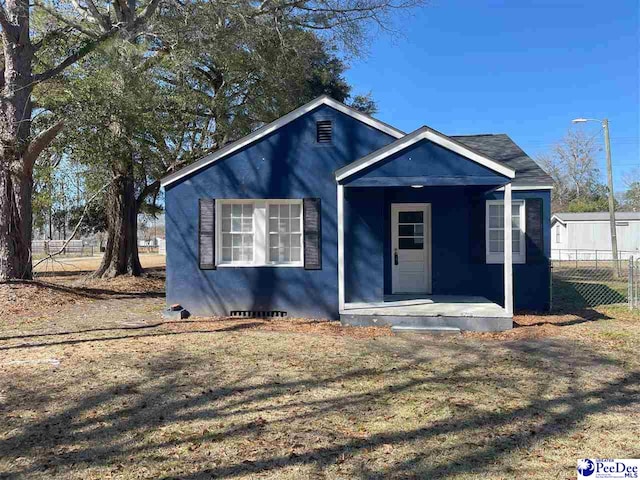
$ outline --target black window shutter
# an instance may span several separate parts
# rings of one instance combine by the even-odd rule
[[[322,269],[322,250],[321,246],[322,240],[321,217],[321,200],[318,198],[305,198],[303,201],[303,218],[304,240],[304,268],[307,270],[318,270]]]
[[[198,249],[199,255],[199,263],[200,269],[216,269],[215,254],[215,199],[199,199],[199,245]]]
[[[526,251],[527,263],[545,263],[544,246],[543,213],[543,204],[542,199],[535,198],[533,199],[527,199],[525,204],[526,216]]]
[[[486,202],[484,196],[479,195],[473,197],[471,201],[471,207],[470,212],[471,216],[470,223],[470,232],[469,239],[470,245],[471,261],[476,264],[482,264],[486,263],[486,231],[485,227],[486,219]]]

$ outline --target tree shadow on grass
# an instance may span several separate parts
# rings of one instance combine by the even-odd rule
[[[626,279],[616,283],[612,282],[608,283],[592,281],[580,281],[565,279],[554,277],[553,282],[553,303],[554,309],[561,311],[578,311],[601,305],[605,305],[618,304],[627,302],[627,296],[621,292],[621,289],[626,289]]]
[[[70,294],[89,299],[97,300],[104,299],[125,299],[148,298],[164,298],[165,294],[164,289],[139,291],[130,292],[104,288],[85,286],[71,286],[38,280],[24,281],[17,280],[11,282],[12,284],[25,285],[33,285],[38,287],[43,290],[43,295],[46,295],[47,290],[57,291]]]
[[[89,343],[111,342],[121,340],[131,340],[160,337],[212,334],[237,331],[256,328],[262,326],[264,322],[255,322],[249,321],[224,327],[208,330],[197,330],[168,332],[164,331],[152,333],[86,338],[46,342],[28,343],[24,343],[16,345],[0,346],[0,351],[13,350],[20,350],[34,348],[67,345],[75,345]],[[146,326],[102,328],[89,329],[74,331],[54,333],[14,336],[0,338],[0,340],[8,340],[30,338],[63,336],[80,334],[85,333],[95,333],[103,331],[121,331],[138,330],[148,328],[154,328],[169,322],[161,322],[159,323]]]
[[[574,369],[621,368],[619,362],[576,345],[571,349],[562,341],[504,343],[501,348],[513,357],[513,365],[536,382],[530,390],[521,392],[506,373],[493,371],[486,347],[470,342],[446,342],[418,343],[424,354],[416,354],[417,344],[406,343],[406,356],[397,356],[395,345],[377,342],[369,354],[395,356],[393,362],[374,368],[355,366],[346,371],[300,374],[296,378],[258,382],[247,376],[231,382],[217,379],[215,362],[208,366],[202,364],[203,357],[194,358],[175,350],[153,359],[134,380],[89,392],[63,411],[29,421],[0,440],[0,457],[33,458],[27,465],[16,463],[4,475],[29,475],[37,472],[105,466],[109,467],[126,459],[164,462],[167,449],[178,449],[186,454],[193,448],[217,447],[222,441],[254,445],[245,456],[218,458],[216,462],[192,463],[186,467],[173,461],[174,471],[163,478],[197,479],[276,474],[284,469],[311,468],[321,473],[342,463],[349,463],[352,473],[363,478],[443,478],[456,473],[478,473],[518,450],[530,448],[535,442],[567,434],[588,416],[623,407],[640,407],[640,371],[631,371],[591,389],[580,389]],[[348,423],[350,418],[375,418],[389,413],[390,405],[426,391],[447,392],[440,401],[450,405],[453,414],[429,420],[400,422],[366,436],[327,424],[326,417],[337,415]],[[456,393],[488,384],[496,391],[523,395],[517,406],[487,411],[470,404],[458,409]],[[396,461],[377,465],[373,462],[352,464],[350,459],[374,454],[379,449],[411,449]],[[488,427],[493,432],[483,444],[453,449],[438,439],[459,435],[473,439]],[[319,429],[320,441],[301,441],[286,453],[263,438],[306,438],[310,429]],[[567,380],[572,388],[552,394],[554,385],[561,380]],[[452,363],[429,368],[442,354],[452,357]],[[156,433],[172,427],[177,434],[167,437]],[[424,442],[430,443],[429,460],[425,462]],[[277,374],[263,369],[253,370],[256,375]],[[512,424],[523,427],[501,432]],[[20,406],[8,404],[7,412]],[[199,427],[186,427],[195,421]]]

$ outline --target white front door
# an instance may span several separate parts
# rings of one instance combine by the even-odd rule
[[[392,271],[392,293],[431,293],[431,204],[397,204],[393,203],[391,207]]]

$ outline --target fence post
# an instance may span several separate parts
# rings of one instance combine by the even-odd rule
[[[578,251],[576,248],[575,255],[576,253],[576,259],[575,257],[576,263],[576,269],[578,269]]]
[[[629,297],[629,310],[633,310],[633,281],[634,277],[633,272],[633,256],[629,257],[629,284],[627,288],[627,293]]]
[[[597,272],[598,269],[598,250],[595,250],[595,268]]]

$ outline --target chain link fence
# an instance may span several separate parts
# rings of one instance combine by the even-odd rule
[[[584,251],[579,255],[552,260],[552,290],[553,308],[561,310],[576,310],[603,305],[627,305],[634,308],[640,308],[637,285],[640,274],[640,261],[631,255],[621,256],[617,263],[609,252],[601,252],[597,254]]]
[[[628,264],[628,300],[630,309],[636,309],[640,310],[640,256],[638,257],[630,257]]]

